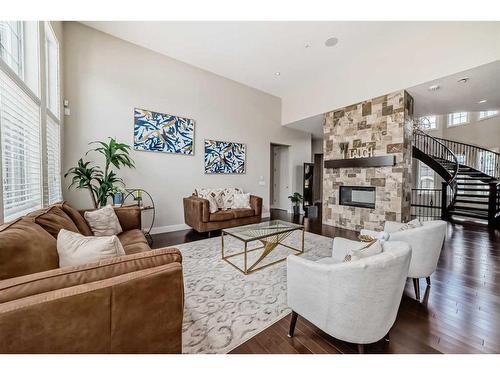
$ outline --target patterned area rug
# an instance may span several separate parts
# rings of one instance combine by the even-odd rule
[[[286,305],[286,260],[246,275],[221,259],[221,237],[208,239],[174,246],[182,251],[185,289],[185,307],[183,329],[183,353],[227,353],[291,312]],[[305,237],[305,253],[299,256],[314,260],[330,256],[333,239],[306,232]],[[233,237],[225,236],[226,255],[243,250],[243,243]],[[283,246],[278,246],[265,260],[262,264],[276,260],[294,252]],[[302,232],[296,231],[283,242],[294,247],[300,247]],[[249,243],[249,248],[259,247],[261,242]],[[257,257],[260,252],[256,250],[251,257]],[[235,263],[243,261],[234,257]]]

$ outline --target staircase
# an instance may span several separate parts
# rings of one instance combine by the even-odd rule
[[[439,174],[444,180],[442,191],[441,206],[441,216],[445,219],[454,217],[486,222],[490,225],[498,225],[500,221],[500,154],[483,148],[449,140],[433,137],[421,131],[415,130],[413,138],[413,156],[426,164]]]

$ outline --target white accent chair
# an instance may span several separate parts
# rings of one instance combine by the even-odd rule
[[[415,291],[416,299],[420,301],[420,278],[426,278],[427,285],[431,284],[430,277],[436,269],[445,238],[446,234],[447,222],[440,220],[424,221],[420,227],[400,231],[400,228],[405,224],[396,222],[388,221],[385,223],[384,230],[389,236],[388,241],[402,241],[408,243],[412,249],[412,257],[409,270],[408,277],[412,278]],[[360,235],[367,235],[375,237],[385,236],[383,232],[379,232],[362,229]]]
[[[403,293],[410,263],[411,247],[405,242],[386,242],[382,244],[383,252],[372,256],[349,262],[343,262],[344,257],[352,250],[361,247],[359,242],[338,237],[333,240],[333,250],[332,257],[314,261],[297,256],[288,256],[287,261],[287,291],[288,305],[292,310],[289,337],[293,336],[298,315],[300,315],[336,339],[358,344],[359,353],[364,353],[364,344],[374,343],[385,337],[394,323]]]

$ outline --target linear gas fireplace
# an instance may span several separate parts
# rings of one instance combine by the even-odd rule
[[[375,207],[375,187],[355,186],[340,186],[339,191],[339,204],[342,205],[358,207],[374,209]]]

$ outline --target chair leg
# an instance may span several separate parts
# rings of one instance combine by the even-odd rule
[[[292,338],[294,335],[295,328],[298,316],[298,314],[294,311],[292,311],[289,330],[288,337]]]
[[[390,341],[390,333],[388,332],[384,338],[385,341],[388,342]]]
[[[431,285],[431,281],[430,277],[431,276],[427,277],[426,278],[427,285],[431,286],[429,285]]]
[[[415,293],[416,299],[420,301],[420,288],[419,279],[417,278],[413,278],[413,282]]]
[[[358,353],[360,354],[364,354],[365,352],[365,348],[364,344],[358,344]]]

